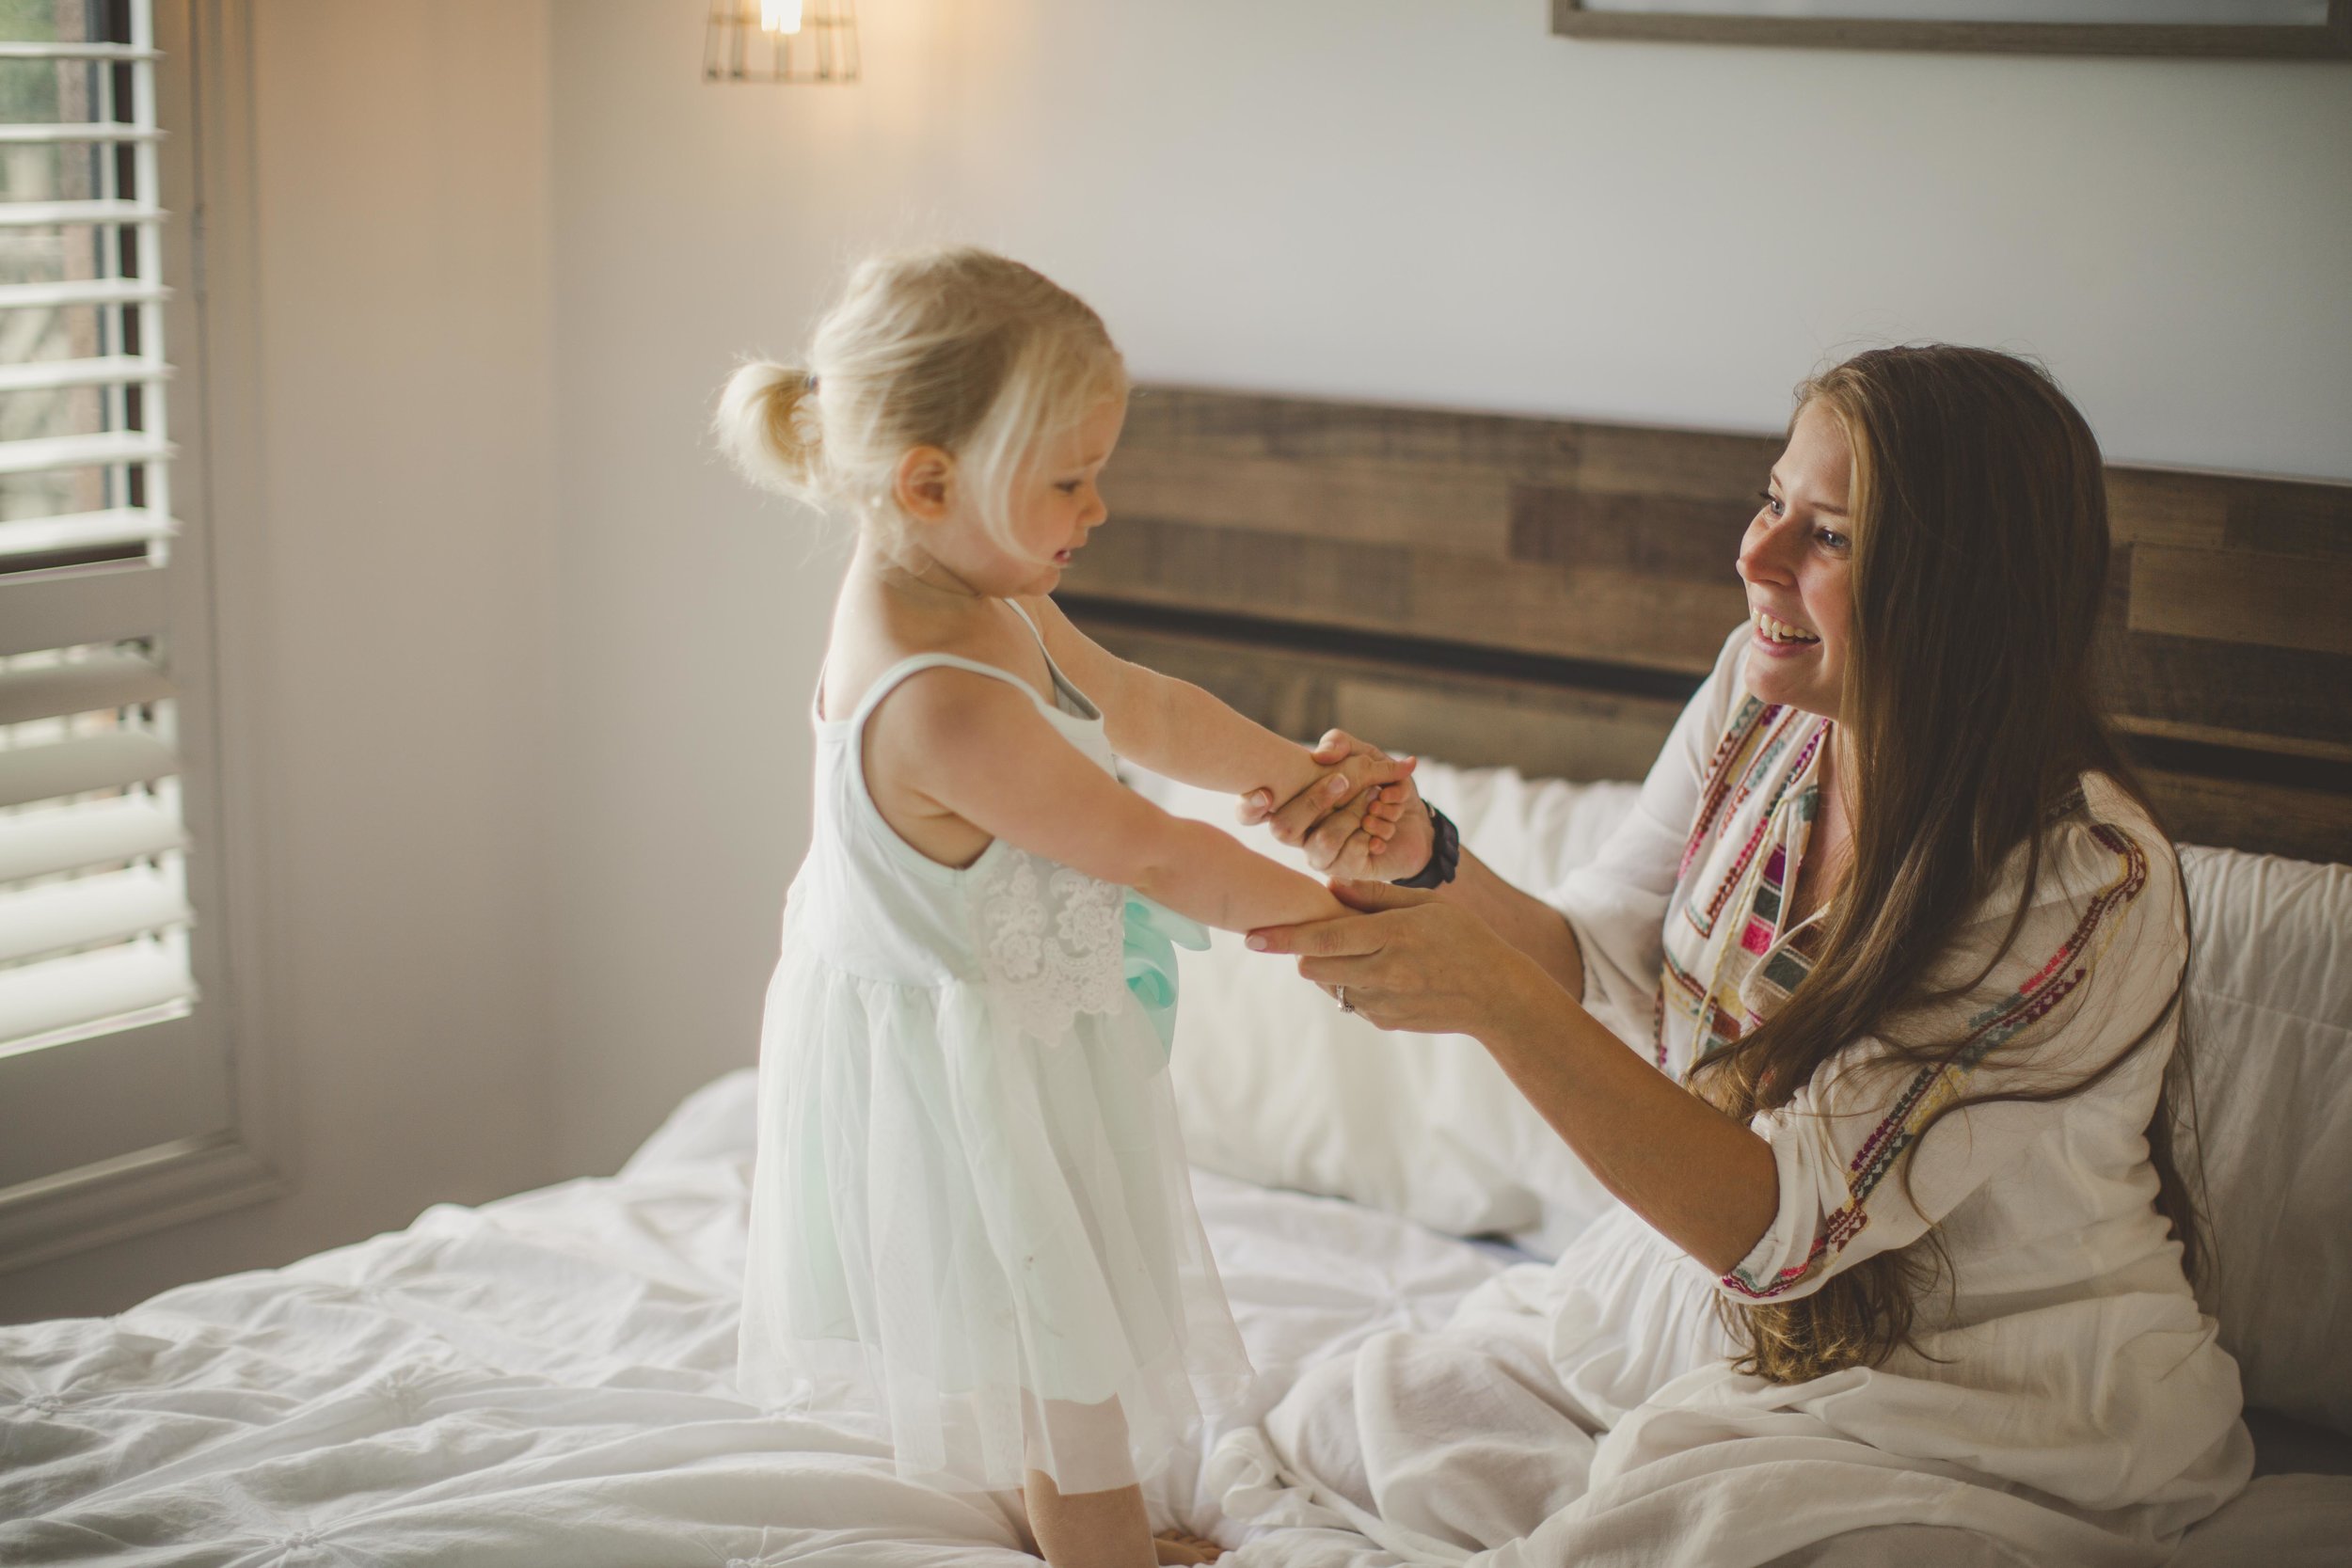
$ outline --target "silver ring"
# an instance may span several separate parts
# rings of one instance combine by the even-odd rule
[[[1334,994],[1339,1009],[1344,1013],[1353,1013],[1357,1010],[1347,998],[1347,988],[1343,984],[1336,987]]]

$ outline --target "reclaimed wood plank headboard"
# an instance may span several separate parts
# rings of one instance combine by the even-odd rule
[[[1731,561],[1780,441],[1771,437],[1391,407],[1152,387],[1139,389],[1105,487],[1119,524],[1097,535],[1057,597],[1104,644],[1200,682],[1273,727],[1303,738],[1332,725],[1444,760],[1575,779],[1640,778],[1745,603]],[[2321,860],[2352,862],[2352,485],[2111,465],[2108,482],[2116,555],[2101,654],[2109,702],[2172,832],[2181,839]]]

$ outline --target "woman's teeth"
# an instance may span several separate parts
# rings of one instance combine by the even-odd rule
[[[1754,621],[1758,631],[1767,641],[1778,643],[1812,643],[1820,641],[1818,636],[1781,622],[1762,611],[1755,611]]]

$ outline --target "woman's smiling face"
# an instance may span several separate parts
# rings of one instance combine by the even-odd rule
[[[1837,719],[1849,641],[1852,539],[1850,502],[1852,454],[1845,431],[1827,407],[1816,400],[1799,411],[1786,450],[1772,470],[1769,488],[1743,538],[1736,565],[1746,588],[1751,622],[1745,685],[1759,699]]]

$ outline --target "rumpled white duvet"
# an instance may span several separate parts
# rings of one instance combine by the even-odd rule
[[[435,1208],[409,1228],[274,1271],[228,1276],[171,1291],[120,1316],[0,1328],[0,1564],[92,1563],[256,1568],[445,1563],[475,1568],[769,1568],[788,1563],[866,1568],[1026,1563],[1000,1508],[901,1483],[878,1446],[818,1421],[764,1414],[737,1399],[732,1381],[750,1150],[749,1074],[735,1074],[695,1096],[617,1179],[576,1181],[473,1209]],[[1388,1329],[1433,1329],[1506,1259],[1385,1212],[1200,1174],[1198,1198],[1262,1383],[1248,1420],[1274,1402],[1306,1366]],[[2193,1535],[2183,1563],[2336,1563],[2352,1533],[2352,1480],[2273,1476]],[[1937,1531],[1939,1557],[1883,1530],[1805,1554],[1809,1564],[1974,1562],[1963,1537]],[[1395,1561],[1360,1536],[1311,1528],[1258,1542],[1263,1560],[1370,1567]],[[1240,1539],[1200,1489],[1197,1455],[1154,1479],[1153,1516]],[[1657,1561],[1704,1560],[1660,1544]]]
[[[480,1568],[745,1568],[790,1563],[867,1568],[1028,1563],[999,1508],[899,1482],[880,1447],[818,1422],[765,1415],[739,1401],[733,1384],[751,1137],[748,1072],[703,1090],[617,1179],[575,1181],[472,1209],[433,1208],[409,1229],[265,1271],[174,1289],[114,1319],[67,1320],[0,1329],[0,1563],[201,1564],[241,1568],[437,1564]],[[1386,1328],[1434,1327],[1502,1262],[1477,1247],[1343,1201],[1274,1192],[1202,1172],[1197,1194],[1262,1385],[1251,1418],[1287,1388],[1301,1365]],[[1190,1460],[1154,1479],[1154,1517],[1209,1524]]]

